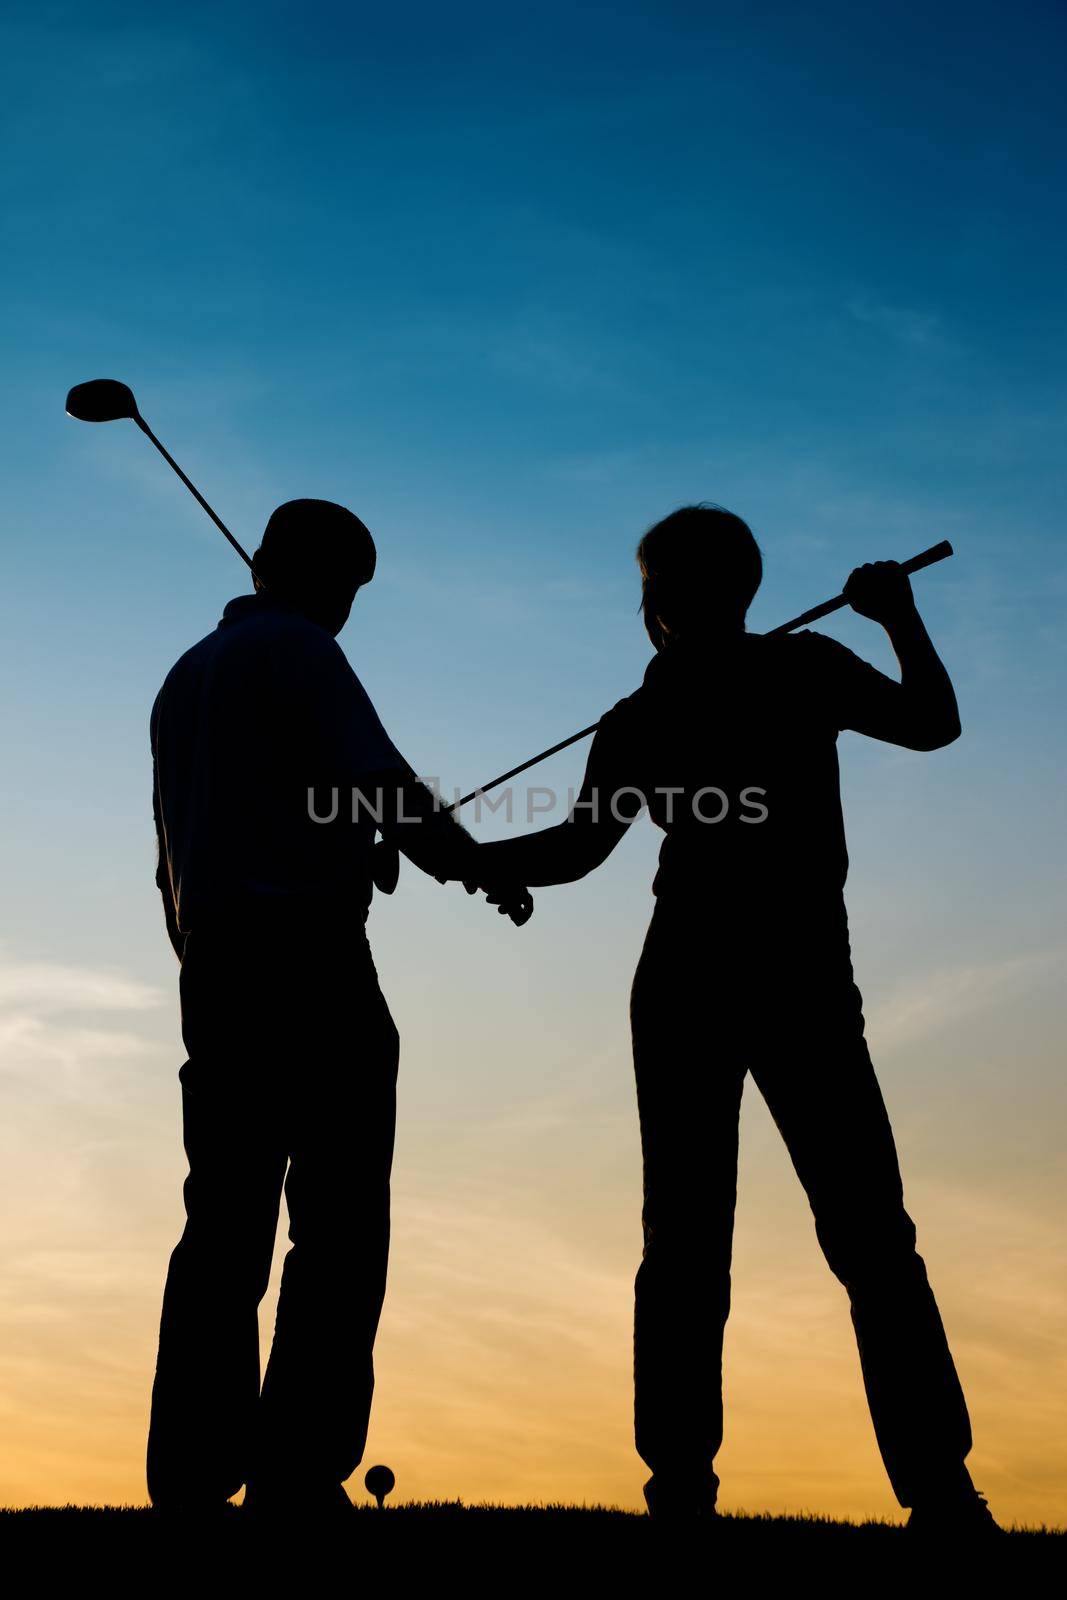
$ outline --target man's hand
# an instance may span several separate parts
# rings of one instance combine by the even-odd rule
[[[915,615],[915,605],[909,577],[900,564],[893,561],[881,561],[860,566],[852,572],[844,587],[844,596],[854,611],[888,628]]]
[[[517,928],[525,925],[532,915],[534,907],[533,897],[527,887],[509,881],[496,883],[482,884],[488,903],[497,906],[499,914],[508,916]]]
[[[500,879],[486,879],[480,878],[464,880],[464,887],[469,895],[484,890],[488,903],[497,906],[499,914],[509,916],[517,927],[521,927],[529,920],[535,906],[529,889],[510,880]]]

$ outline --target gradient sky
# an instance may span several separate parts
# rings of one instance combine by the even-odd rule
[[[856,964],[910,1201],[974,1413],[974,1475],[1004,1518],[1067,1521],[1062,912],[1065,301],[1063,194],[1066,18],[1059,4],[694,4],[532,5],[12,4],[3,26],[4,583],[4,922],[0,969],[3,1208],[0,1212],[0,1502],[137,1500],[161,1276],[181,1222],[176,971],[155,901],[146,718],[161,677],[245,583],[232,553],[132,426],[80,427],[62,414],[69,384],[103,374],[130,381],[156,431],[249,545],[278,501],[306,494],[348,502],[376,531],[381,563],[341,640],[399,745],[421,771],[467,787],[591,720],[637,683],[647,658],[631,550],[647,523],[683,501],[714,499],[747,517],[764,547],[767,576],[750,621],[760,629],[837,590],[853,564],[952,539],[957,557],[917,580],[922,606],[959,687],[965,737],[933,757],[842,739]],[[576,888],[544,891],[524,932],[406,868],[396,898],[375,904],[371,939],[404,1042],[393,1265],[368,1458],[393,1464],[402,1496],[640,1501],[629,1409],[631,1279],[639,1251],[639,1156],[626,1027],[627,988],[648,916],[656,838],[644,821],[599,875]],[[722,1478],[726,1506],[894,1515],[866,1415],[844,1295],[819,1258],[805,1202],[758,1096],[747,1092]],[[826,629],[883,667],[891,661],[879,630],[849,614]],[[565,792],[584,759],[572,751],[543,772]]]

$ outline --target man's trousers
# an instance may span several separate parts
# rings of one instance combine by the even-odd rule
[[[379,986],[362,924],[343,928],[272,918],[190,933],[181,972],[182,1028],[188,1059],[180,1072],[188,1175],[184,1189],[187,1224],[171,1258],[164,1295],[148,1450],[148,1488],[154,1504],[207,1505],[225,1500],[244,1485],[305,1496],[335,1488],[355,1470],[364,1449],[373,1385],[372,1351],[385,1289],[389,1236],[389,1182],[394,1137],[398,1036]],[[270,1356],[261,1387],[257,1308],[267,1288],[283,1187],[289,1214],[289,1236]]]

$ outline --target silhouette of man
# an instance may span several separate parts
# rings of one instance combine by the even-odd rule
[[[166,1277],[148,1448],[148,1489],[156,1507],[209,1512],[247,1484],[247,1504],[269,1509],[328,1511],[349,1505],[341,1485],[362,1459],[373,1386],[372,1350],[385,1289],[398,1036],[379,986],[365,930],[371,892],[375,825],[417,865],[438,878],[484,887],[501,911],[530,910],[524,893],[489,882],[475,841],[442,810],[398,753],[335,639],[377,560],[371,534],[352,512],[327,502],[303,499],[274,511],[253,561],[256,593],[230,601],[216,630],[179,659],[158,694],[151,720],[161,890],[169,934],[181,962],[182,1032],[189,1058],[181,1070],[184,1138],[190,1168],[184,1190],[187,1221]],[[261,1389],[257,1308],[267,1286],[283,1185],[291,1223],[272,1347]]]
[[[844,728],[915,750],[936,750],[961,731],[952,685],[917,613],[907,576],[895,562],[860,567],[844,590],[854,610],[884,625],[900,662],[898,683],[829,638],[810,632],[775,637],[747,634],[744,618],[763,574],[759,549],[745,522],[720,508],[683,507],[652,528],[638,546],[645,625],[656,650],[641,687],[601,720],[578,801],[566,822],[533,835],[484,847],[495,865],[533,886],[576,880],[603,862],[646,803],[664,836],[654,888],[657,902],[633,984],[631,1014],[644,1169],[644,1248],[635,1294],[635,1408],[637,1449],[653,1473],[644,1493],[653,1514],[712,1514],[719,1482],[712,1466],[722,1439],[722,1344],[729,1303],[741,1088],[750,1071],[779,1127],[807,1195],[826,1260],[849,1293],[868,1399],[884,1464],[913,1527],[995,1528],[963,1465],[971,1444],[967,1410],[903,1196],[893,1136],[865,1042],[860,996],[853,980],[843,889],[847,867],[835,741]]]

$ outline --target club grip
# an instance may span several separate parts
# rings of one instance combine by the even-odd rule
[[[949,541],[944,540],[911,558],[901,564],[904,571],[910,575],[953,555],[953,547]]]

